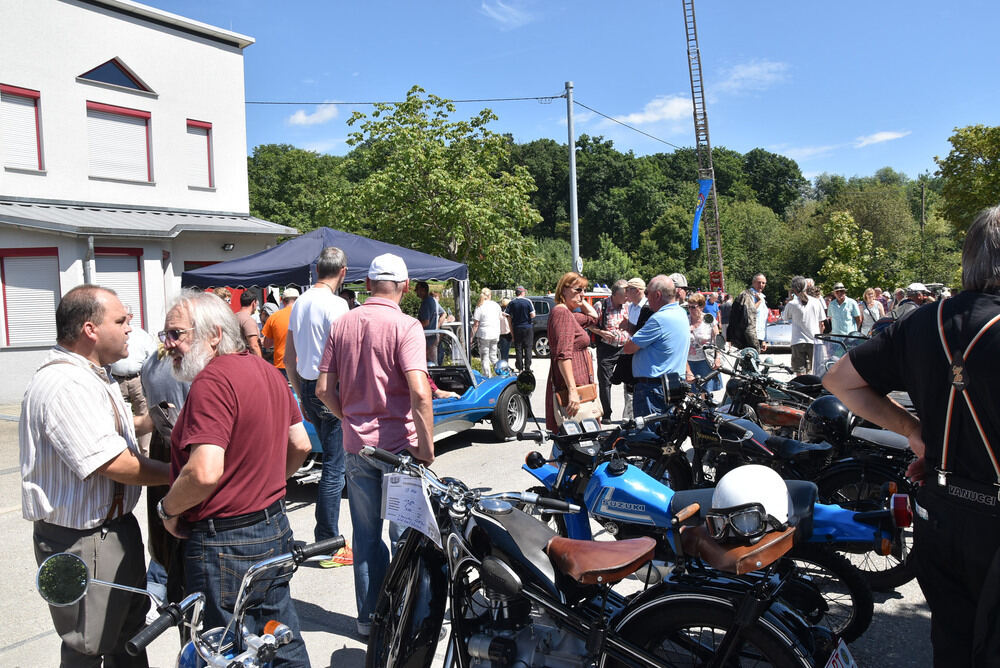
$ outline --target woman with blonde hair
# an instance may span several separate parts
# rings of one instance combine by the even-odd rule
[[[547,330],[550,348],[550,368],[546,386],[546,428],[553,432],[566,419],[578,420],[591,417],[600,419],[602,410],[598,397],[590,349],[590,336],[586,328],[597,324],[597,314],[592,305],[582,297],[589,281],[577,272],[568,272],[559,279],[554,296],[555,305],[549,315]]]
[[[876,299],[874,289],[868,287],[863,294],[863,299],[860,305],[863,319],[860,332],[864,336],[869,336],[873,326],[878,320],[885,316],[884,306]]]
[[[687,380],[692,381],[695,376],[704,377],[721,365],[721,359],[717,351],[710,353],[711,361],[702,346],[714,344],[719,330],[718,322],[713,317],[711,323],[706,322],[704,307],[706,302],[705,298],[701,293],[695,292],[689,296],[687,301],[691,335],[688,355]],[[705,390],[712,392],[722,389],[721,378],[717,376],[705,386]]]
[[[492,299],[492,291],[485,287],[481,290],[479,301],[473,315],[472,336],[477,339],[479,354],[482,364],[483,375],[487,378],[491,378],[494,373],[494,366],[498,360],[498,344],[501,332],[501,325],[502,313],[500,305]]]

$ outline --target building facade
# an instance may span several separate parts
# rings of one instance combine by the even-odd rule
[[[243,51],[253,39],[126,0],[5,0],[0,5],[0,25],[4,26],[0,49],[0,360],[11,382],[0,385],[0,403],[18,402],[29,377],[55,339],[54,308],[62,294],[84,281],[113,287],[134,313],[133,323],[153,333],[162,328],[166,302],[179,290],[182,271],[263,250],[295,230],[249,216]]]

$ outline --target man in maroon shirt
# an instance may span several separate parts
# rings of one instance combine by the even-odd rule
[[[311,448],[297,405],[284,377],[271,365],[246,350],[237,320],[226,304],[207,292],[184,290],[168,310],[163,336],[176,379],[191,383],[190,392],[171,435],[171,489],[156,508],[167,530],[184,541],[186,591],[205,593],[205,628],[227,625],[240,584],[247,569],[257,561],[290,551],[292,535],[284,509],[286,479],[300,467]],[[245,621],[252,632],[260,633],[268,619],[278,619],[293,629],[294,641],[280,648],[274,665],[310,665],[286,580],[273,583],[261,604],[250,610]]]

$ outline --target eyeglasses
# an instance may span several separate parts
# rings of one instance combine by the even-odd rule
[[[778,521],[772,516],[768,515],[760,503],[751,503],[731,508],[708,512],[704,515],[709,533],[714,540],[723,540],[729,533],[730,528],[735,535],[730,537],[738,537],[754,540],[760,538],[770,529],[784,529],[785,525]]]
[[[568,287],[564,289],[569,289],[578,294],[584,292],[585,288],[583,287]]]
[[[178,342],[182,334],[186,332],[193,331],[194,328],[188,328],[186,329],[173,329],[161,331],[158,333],[158,337],[161,342],[165,344],[168,340],[171,342]]]

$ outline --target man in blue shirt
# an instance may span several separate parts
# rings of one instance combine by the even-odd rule
[[[513,341],[515,348],[515,360],[517,371],[530,370],[531,366],[532,349],[534,341],[533,320],[535,316],[534,305],[526,296],[526,289],[520,285],[515,288],[515,297],[506,308],[506,313],[510,316]]]
[[[831,301],[828,307],[828,316],[831,321],[832,334],[839,335],[848,335],[858,332],[862,319],[860,308],[855,300],[846,296],[846,290],[843,283],[837,282],[833,288],[835,299]]]
[[[623,352],[633,354],[632,368],[636,381],[633,398],[634,415],[642,416],[663,412],[666,408],[660,377],[672,371],[684,379],[686,372],[690,333],[688,316],[677,302],[674,281],[662,274],[651,279],[646,289],[648,304],[653,314],[624,347]]]

